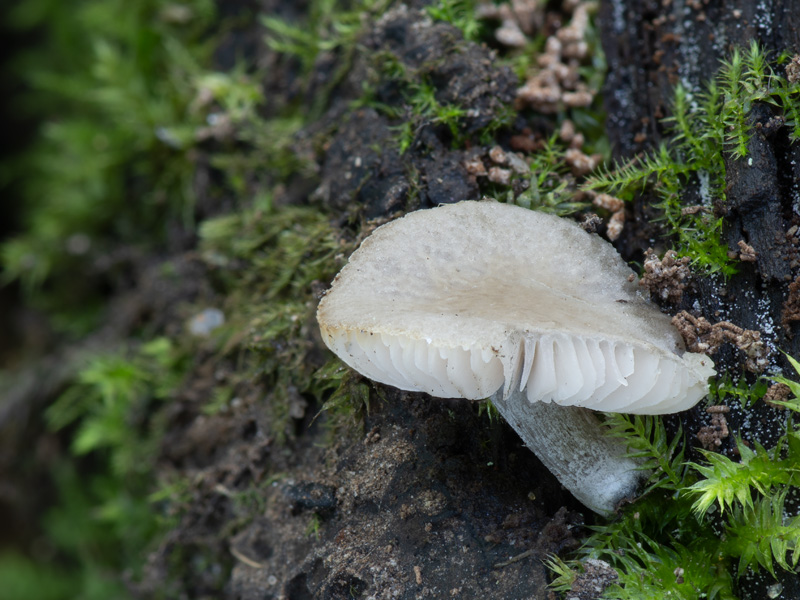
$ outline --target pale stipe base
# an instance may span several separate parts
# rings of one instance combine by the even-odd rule
[[[501,390],[490,399],[500,413],[547,468],[579,501],[592,510],[604,516],[609,516],[623,500],[635,498],[639,485],[650,473],[639,469],[641,465],[633,459],[624,457],[628,450],[624,442],[605,433],[604,426],[593,412],[584,408],[541,402],[530,402],[524,392],[514,391],[505,399]]]

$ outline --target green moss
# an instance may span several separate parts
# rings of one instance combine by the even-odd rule
[[[472,41],[479,41],[482,31],[482,26],[480,22],[477,18],[477,8],[475,0],[439,0],[437,3],[427,6],[426,10],[433,19],[449,23],[460,30],[465,40]]]
[[[78,588],[79,575],[68,570],[46,565],[37,564],[28,558],[14,553],[6,552],[0,555],[0,581],[3,587],[3,594],[10,598],[18,600],[60,600],[73,597],[74,591]],[[115,592],[119,590],[110,590]]]
[[[314,383],[311,389],[317,397],[325,399],[317,417],[323,414],[327,417],[325,423],[331,438],[340,435],[343,429],[351,428],[363,422],[364,417],[369,414],[370,404],[374,397],[382,398],[380,389],[372,386],[369,381],[345,365],[337,358],[333,358],[323,367],[314,373]]]
[[[357,43],[367,20],[364,15],[381,15],[388,7],[391,0],[360,0],[351,3],[340,0],[311,0],[302,21],[295,22],[269,15],[263,15],[261,21],[268,31],[266,41],[271,48],[292,59],[297,60],[306,79],[305,87],[308,93],[311,83],[308,77],[322,52],[338,55],[334,71],[319,90],[315,90],[314,98],[310,107],[305,107],[304,111],[312,119],[318,118],[327,106],[329,98],[334,88],[342,82],[352,66]]]
[[[309,162],[293,152],[294,135],[305,121],[289,106],[267,120],[258,113],[263,100],[259,74],[241,64],[225,74],[211,70],[211,53],[216,39],[208,33],[215,17],[212,1],[196,0],[178,5],[166,0],[137,0],[133,2],[82,0],[69,6],[38,0],[20,5],[11,15],[18,27],[33,29],[42,34],[43,44],[23,55],[17,69],[32,91],[16,99],[20,112],[33,107],[42,124],[32,146],[15,160],[0,166],[0,185],[12,185],[20,192],[21,226],[16,235],[0,243],[0,283],[19,281],[32,304],[46,312],[56,329],[77,335],[88,333],[101,317],[105,296],[128,264],[116,265],[106,257],[163,251],[171,232],[194,229],[198,158],[207,159],[212,169],[223,174],[219,186],[214,178],[200,191],[211,197],[223,190],[245,197],[255,189],[260,202],[268,202],[265,190],[293,174],[310,175]]]
[[[709,399],[712,404],[724,404],[730,399],[738,400],[742,405],[743,408],[751,407],[754,403],[762,399],[767,391],[768,386],[766,380],[760,379],[752,384],[748,382],[746,376],[742,375],[735,382],[729,373],[726,373],[710,382]]]
[[[315,209],[302,207],[282,208],[254,208],[204,222],[200,227],[200,249],[227,298],[224,310],[231,317],[217,337],[220,353],[240,356],[239,376],[244,380],[261,382],[270,393],[266,409],[271,413],[274,435],[283,440],[293,435],[290,407],[297,394],[314,396],[325,399],[342,385],[341,375],[330,369],[317,370],[323,365],[309,360],[308,354],[314,349],[316,300],[313,290],[327,284],[343,265],[355,245],[355,238],[344,238],[345,233],[333,227],[326,216]]]
[[[448,131],[454,148],[462,146],[466,137],[462,134],[459,123],[466,113],[465,109],[453,104],[441,104],[435,97],[435,88],[427,82],[427,78],[420,76],[421,82],[410,80],[406,82],[406,89],[404,93],[406,99],[408,113],[402,120],[402,124],[397,126],[398,133],[397,137],[400,153],[404,154],[412,145],[416,139],[419,131],[425,124],[441,125]],[[393,109],[387,112],[396,113]]]
[[[423,128],[434,126],[444,139],[448,139],[452,148],[464,148],[475,142],[486,145],[493,142],[497,132],[511,125],[516,114],[512,106],[500,106],[491,120],[477,131],[468,132],[464,126],[467,109],[456,103],[442,103],[437,97],[437,89],[428,71],[429,64],[412,70],[399,57],[383,49],[370,57],[370,70],[363,85],[365,93],[352,104],[353,108],[370,107],[385,115],[395,122],[396,142],[401,155],[411,148]],[[384,91],[396,95],[396,102],[388,104],[377,99],[378,86]]]
[[[688,495],[694,498],[693,511],[703,518],[712,506],[718,505],[721,515],[727,509],[738,507],[745,510],[754,511],[753,497],[752,493],[754,489],[762,496],[770,496],[774,490],[780,488],[785,491],[787,486],[800,486],[800,474],[796,471],[800,457],[791,453],[782,458],[782,445],[788,441],[783,438],[777,448],[769,452],[757,443],[754,451],[740,442],[736,444],[740,458],[737,462],[717,453],[706,451],[701,452],[707,461],[706,465],[691,463],[691,467],[704,478],[687,488]],[[775,559],[782,562],[784,557],[776,555]]]
[[[36,33],[41,42],[21,55],[14,64],[17,76],[25,81],[26,90],[12,100],[15,110],[40,122],[33,145],[0,168],[0,185],[14,185],[22,211],[22,228],[15,237],[0,244],[0,264],[3,282],[19,280],[35,304],[53,314],[90,315],[96,308],[92,301],[104,283],[90,276],[92,262],[111,245],[121,243],[139,244],[142,237],[161,241],[165,222],[191,223],[193,202],[190,185],[193,169],[189,151],[194,144],[194,129],[202,124],[203,115],[190,110],[198,78],[208,60],[210,46],[200,38],[215,15],[212,1],[194,0],[179,7],[165,0],[109,1],[87,0],[66,4],[46,0],[18,3],[9,15],[9,26]],[[61,323],[92,323],[91,318],[63,318]]]
[[[21,29],[35,29],[43,42],[20,57],[16,70],[30,88],[26,95],[15,98],[18,112],[44,118],[33,147],[11,164],[3,165],[3,180],[19,182],[26,210],[23,215],[26,232],[3,249],[7,278],[21,278],[27,287],[34,287],[53,275],[65,255],[64,240],[81,233],[94,241],[108,227],[112,235],[128,237],[142,226],[152,226],[166,215],[191,215],[192,203],[183,190],[192,170],[184,151],[190,144],[193,123],[198,123],[202,115],[191,115],[187,108],[196,90],[193,82],[209,52],[199,37],[214,16],[213,3],[198,0],[184,5],[183,19],[179,24],[170,13],[171,3],[154,0],[133,2],[86,0],[68,5],[42,0],[20,3],[11,14],[11,22]],[[142,179],[154,184],[145,188],[136,185]]]
[[[591,179],[585,187],[630,199],[648,187],[659,199],[658,207],[662,211],[665,234],[673,239],[679,255],[690,257],[695,267],[704,272],[730,275],[735,272],[735,266],[722,239],[723,218],[715,216],[715,202],[724,202],[726,195],[726,157],[741,159],[746,157],[749,140],[753,133],[747,116],[755,103],[766,103],[775,106],[785,119],[792,140],[800,139],[800,122],[798,118],[799,83],[792,84],[773,70],[764,51],[754,42],[746,51],[736,49],[703,91],[695,94],[679,85],[675,90],[672,106],[672,116],[668,119],[670,138],[656,150],[643,158],[601,173]],[[695,190],[703,206],[697,211],[684,211],[689,188]],[[780,56],[778,62],[785,60],[786,56]]]
[[[307,537],[314,537],[315,539],[319,539],[322,526],[322,519],[317,513],[312,513],[309,518],[308,523],[306,527],[305,533]]]
[[[516,194],[504,186],[497,185],[489,186],[488,193],[499,200],[526,208],[564,216],[576,213],[586,208],[589,204],[575,200],[578,187],[564,159],[565,149],[554,133],[541,149],[531,156],[529,165],[530,173],[526,175],[514,174],[513,179],[525,179],[525,189],[520,193]]]
[[[13,598],[124,598],[128,595],[121,578],[123,571],[136,580],[148,551],[170,523],[169,516],[161,511],[164,495],[150,495],[156,484],[153,467],[164,430],[164,418],[159,409],[181,381],[186,368],[183,354],[164,338],[158,338],[133,350],[102,353],[86,357],[74,380],[45,413],[48,430],[70,440],[69,450],[52,461],[51,472],[56,500],[42,519],[39,545],[54,558],[49,565],[15,554],[0,555],[0,587]]]

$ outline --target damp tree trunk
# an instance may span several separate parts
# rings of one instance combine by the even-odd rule
[[[754,39],[774,56],[785,50],[800,53],[800,1],[792,0],[758,3],[741,0],[734,2],[653,2],[645,0],[604,1],[600,14],[602,41],[609,67],[604,96],[607,113],[607,130],[617,162],[625,162],[652,149],[669,136],[663,120],[670,115],[670,104],[676,84],[680,83],[690,89],[702,89],[734,47],[746,48]],[[740,240],[752,246],[758,258],[753,262],[738,262],[737,273],[725,280],[720,277],[699,277],[678,308],[697,310],[710,321],[728,320],[741,327],[760,331],[772,349],[800,356],[800,321],[787,321],[784,306],[790,294],[789,287],[800,274],[797,246],[789,232],[800,222],[800,143],[790,144],[788,128],[766,126],[773,113],[769,105],[755,105],[748,115],[754,127],[746,158],[737,159],[726,153],[726,198],[714,198],[715,215],[724,218],[724,240],[731,252],[738,253]],[[643,249],[661,234],[653,220],[653,197],[642,196],[634,203],[632,219],[620,241],[620,250],[630,258],[641,261]],[[685,205],[690,206],[699,202],[694,182],[687,182]],[[732,359],[733,348],[722,347],[719,358],[726,362]],[[778,354],[771,357],[771,364],[788,368],[788,363]]]
[[[714,0],[694,1],[608,0],[601,2],[599,26],[609,69],[604,91],[608,133],[617,162],[628,161],[655,148],[670,135],[663,118],[670,116],[670,103],[677,83],[690,90],[701,89],[735,48],[747,49],[753,40],[775,57],[786,50],[795,56],[800,50],[800,0],[718,2]],[[800,357],[800,321],[791,320],[791,306],[786,302],[799,293],[789,286],[800,288],[800,264],[796,228],[800,221],[800,143],[790,144],[788,128],[768,126],[775,112],[768,104],[755,104],[748,114],[753,133],[744,159],[725,154],[726,197],[714,199],[715,216],[723,218],[723,238],[730,251],[738,253],[740,240],[750,245],[756,253],[755,262],[738,262],[736,273],[728,278],[695,276],[694,284],[678,306],[669,306],[670,313],[685,309],[714,323],[727,320],[742,328],[760,331],[771,352],[767,371],[781,369],[792,379],[795,375],[780,351]],[[784,415],[760,402],[745,412],[734,400],[727,417],[730,434],[718,450],[732,456],[735,452],[735,438],[771,447],[783,429]],[[635,201],[618,246],[627,259],[641,261],[644,250],[651,244],[661,253],[669,246],[656,220],[655,198],[644,194]],[[728,343],[714,357],[720,372],[727,370],[736,380],[743,372],[741,355]],[[692,436],[711,421],[701,405],[679,418],[686,434]],[[795,574],[781,574],[785,597],[800,597],[800,584]],[[687,206],[700,203],[696,183],[689,181],[682,202]],[[752,598],[766,598],[763,590],[752,590]],[[756,382],[756,375],[747,372],[748,381]],[[673,428],[679,424],[677,417],[672,419]]]
[[[783,51],[800,52],[800,0],[790,0],[758,3],[742,0],[731,2],[657,2],[645,0],[611,0],[602,3],[600,29],[609,67],[604,96],[608,116],[607,130],[617,161],[626,161],[657,146],[665,138],[664,118],[670,114],[670,102],[677,82],[691,89],[701,89],[734,47],[747,48],[753,39],[775,56]],[[776,347],[794,355],[800,354],[800,322],[791,322],[782,328],[783,306],[789,294],[789,285],[800,273],[787,232],[798,223],[800,208],[800,144],[789,145],[787,128],[772,129],[765,127],[751,137],[747,158],[737,159],[726,155],[726,199],[715,199],[717,215],[724,217],[724,237],[731,252],[738,252],[740,240],[752,245],[758,260],[738,263],[738,272],[726,281],[700,279],[698,290],[684,299],[685,309],[698,302],[704,316],[714,323],[719,315],[744,328],[758,330]],[[634,208],[635,221],[623,241],[623,252],[639,251],[653,232],[649,222],[648,203],[653,199],[642,197]],[[749,115],[754,125],[760,129],[773,114],[768,105],[756,105]],[[696,204],[690,182],[685,205]]]

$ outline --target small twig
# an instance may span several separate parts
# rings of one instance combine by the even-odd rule
[[[505,567],[522,560],[526,558],[535,554],[535,549],[530,549],[526,551],[513,557],[506,561],[495,564],[493,568],[500,568]]]
[[[229,549],[231,553],[236,559],[245,564],[252,567],[261,569],[265,567],[265,565],[254,560],[248,557],[236,549],[235,547],[231,546]]]

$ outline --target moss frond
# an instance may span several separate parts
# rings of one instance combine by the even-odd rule
[[[608,416],[606,423],[610,426],[610,435],[627,440],[630,451],[629,456],[642,460],[642,470],[649,470],[653,472],[647,487],[645,493],[660,488],[679,490],[685,478],[686,466],[683,461],[684,455],[681,432],[670,439],[661,420],[657,417],[644,415],[633,415],[613,414]]]
[[[773,452],[769,452],[757,443],[754,451],[739,441],[737,445],[741,461],[736,462],[717,452],[701,451],[708,462],[706,465],[691,463],[692,468],[704,477],[687,488],[686,493],[695,500],[691,509],[702,518],[716,501],[722,514],[728,508],[753,509],[753,498],[755,491],[762,496],[768,496],[774,488],[787,485],[796,485],[800,480],[800,470],[795,462],[790,459],[779,460]]]
[[[741,575],[748,569],[763,568],[775,577],[775,564],[788,571],[794,571],[800,561],[800,516],[786,518],[784,506],[786,490],[772,496],[758,499],[753,505],[734,508],[732,516],[728,523],[725,540],[722,546],[726,554],[739,557],[738,571]]]
[[[800,139],[800,83],[791,84],[773,70],[767,53],[754,42],[747,49],[735,49],[702,91],[691,91],[679,85],[674,90],[671,106],[671,116],[664,120],[671,137],[656,150],[623,165],[616,165],[601,171],[590,178],[585,187],[629,200],[649,188],[659,199],[657,206],[662,212],[666,235],[674,237],[676,249],[681,256],[689,256],[696,268],[707,273],[734,274],[735,268],[722,237],[722,219],[713,216],[715,202],[724,201],[726,193],[726,158],[737,160],[746,158],[752,134],[751,109],[758,103],[769,103],[782,113],[793,140]],[[686,211],[686,191],[694,187],[702,202],[702,210]]]
[[[648,184],[658,180],[673,171],[674,165],[666,145],[662,143],[657,152],[638,157],[624,164],[601,167],[591,176],[582,187],[585,189],[602,191],[623,198],[631,199],[635,193],[643,192]]]
[[[800,383],[794,381],[782,376],[772,376],[771,379],[778,383],[781,383],[787,386],[795,397],[785,401],[775,400],[774,404],[787,408],[796,413],[800,413]],[[800,363],[794,358],[788,355],[785,355],[797,374],[800,375]]]

